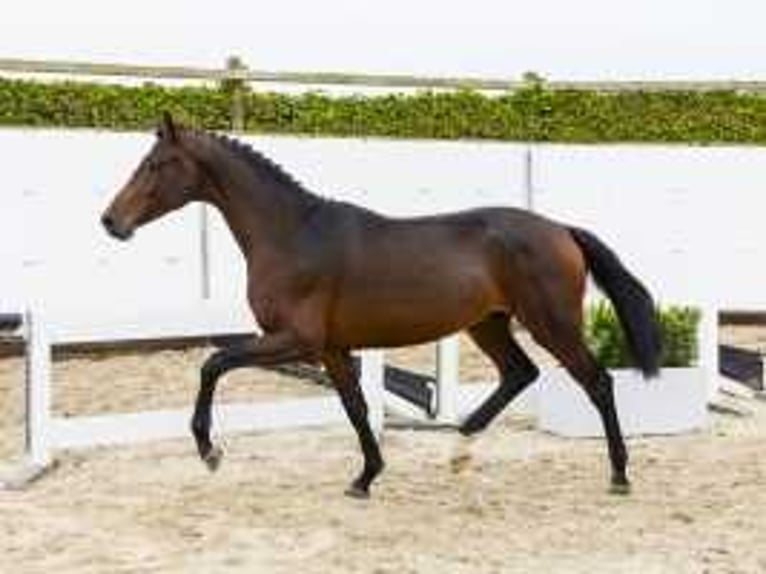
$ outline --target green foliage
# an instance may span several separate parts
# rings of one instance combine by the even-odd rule
[[[229,125],[230,103],[224,91],[201,88],[171,88],[148,84],[138,87],[87,84],[70,82],[50,83],[40,83],[0,79],[0,125],[16,125],[56,127],[94,127],[118,130],[144,130],[154,127],[163,110],[171,111],[181,119],[193,125],[214,129],[226,129]]]
[[[588,309],[585,320],[585,336],[589,347],[601,365],[608,368],[623,367],[631,365],[630,353],[621,327],[613,307],[605,302],[601,302]]]
[[[700,312],[697,308],[672,306],[658,309],[658,317],[663,339],[663,354],[661,363],[662,367],[686,367],[694,365],[697,359],[697,331],[700,319]],[[585,327],[585,335],[589,346],[600,363],[607,368],[630,367],[633,362],[615,311],[609,303],[602,301],[590,308],[586,316]]]
[[[294,95],[252,91],[239,79],[208,87],[163,87],[151,84],[136,87],[67,82],[45,83],[0,78],[0,125],[15,126],[92,127],[120,130],[143,130],[153,126],[163,110],[170,110],[190,124],[205,129],[228,129],[234,113],[242,115],[246,131],[256,132],[337,136],[368,136],[447,139],[461,138],[522,141],[605,142],[766,143],[766,98],[757,94],[732,92],[639,92],[605,93],[577,90],[551,91],[540,78],[529,76],[524,88],[494,97],[467,90],[444,92],[423,91],[413,94],[335,97],[320,93]],[[242,65],[232,60],[231,67]]]
[[[683,307],[665,309],[660,316],[660,320],[665,348],[663,355],[663,366],[672,367],[683,367],[692,365],[696,361],[698,352],[697,343],[697,331],[701,316],[700,312],[697,308]]]

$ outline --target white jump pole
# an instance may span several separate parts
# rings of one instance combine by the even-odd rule
[[[50,348],[45,328],[37,312],[28,309],[20,313],[8,314],[13,319],[10,323],[12,332],[18,331],[17,335],[23,339],[25,352],[25,459],[23,465],[9,470],[5,469],[0,477],[0,490],[20,489],[44,474],[50,465],[49,445],[50,393],[49,381],[50,373]]]
[[[454,335],[440,340],[437,345],[437,383],[436,387],[437,419],[440,423],[451,424],[456,424],[458,416],[457,408],[458,398],[459,368],[459,335]]]
[[[361,352],[361,367],[360,384],[368,406],[368,417],[372,430],[379,438],[382,433],[384,421],[384,351],[377,350],[365,350]]]
[[[49,436],[49,427],[51,403],[50,383],[51,369],[51,349],[44,321],[38,308],[33,312],[28,309],[25,313],[26,367],[26,449],[31,462],[35,467],[44,468],[50,464]]]
[[[708,401],[714,401],[718,393],[720,384],[719,377],[718,352],[718,307],[710,303],[703,305],[700,321],[698,337],[699,363],[704,370],[708,383]]]

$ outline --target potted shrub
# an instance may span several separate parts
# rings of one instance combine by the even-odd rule
[[[591,349],[599,362],[610,371],[614,379],[615,399],[624,435],[673,434],[703,428],[707,422],[707,388],[703,369],[697,367],[698,332],[701,315],[697,308],[678,306],[660,307],[657,312],[663,338],[662,369],[658,377],[645,381],[639,372],[631,368],[631,358],[617,316],[610,304],[604,301],[591,306],[586,314],[585,335]],[[567,436],[603,436],[603,430],[598,414],[579,385],[560,368],[544,375],[539,392],[538,405],[539,424],[542,429]]]

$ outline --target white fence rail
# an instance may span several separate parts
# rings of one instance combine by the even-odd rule
[[[224,68],[207,68],[183,66],[156,66],[52,60],[35,60],[15,58],[0,58],[0,71],[24,75],[49,75],[55,77],[72,77],[82,79],[97,77],[105,77],[117,82],[125,78],[149,80],[206,81],[241,80],[252,84],[314,86],[339,86],[345,88],[384,88],[393,90],[410,89],[470,89],[484,91],[512,91],[529,86],[529,81],[500,78],[415,76],[403,74],[373,74],[330,72],[278,71],[251,69],[235,56],[229,58]],[[734,91],[759,93],[766,91],[766,82],[745,80],[703,81],[560,81],[546,81],[545,88],[553,90],[591,90],[604,93],[616,92],[707,91]]]

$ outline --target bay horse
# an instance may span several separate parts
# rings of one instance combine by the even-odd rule
[[[377,440],[368,423],[367,408],[351,355],[353,349],[391,347],[425,343],[465,329],[498,370],[501,384],[458,427],[466,436],[484,429],[520,392],[538,377],[539,371],[512,335],[511,320],[515,317],[541,346],[547,349],[584,389],[603,422],[611,467],[611,492],[628,493],[627,455],[614,402],[612,378],[596,361],[582,338],[583,299],[589,271],[615,307],[637,366],[648,378],[658,373],[661,342],[653,300],[641,282],[625,268],[613,251],[589,231],[560,224],[534,213],[512,208],[475,209],[439,216],[393,219],[348,203],[332,201],[311,193],[276,163],[235,139],[176,125],[167,113],[158,126],[156,141],[101,217],[106,231],[117,239],[128,240],[137,228],[191,202],[207,202],[221,211],[247,263],[248,303],[263,334],[214,352],[204,363],[191,426],[200,458],[215,471],[223,454],[210,440],[211,405],[218,379],[232,369],[300,361],[323,365],[336,388],[345,411],[356,432],[364,458],[363,469],[345,492],[354,497],[368,497],[371,484],[384,466]]]

